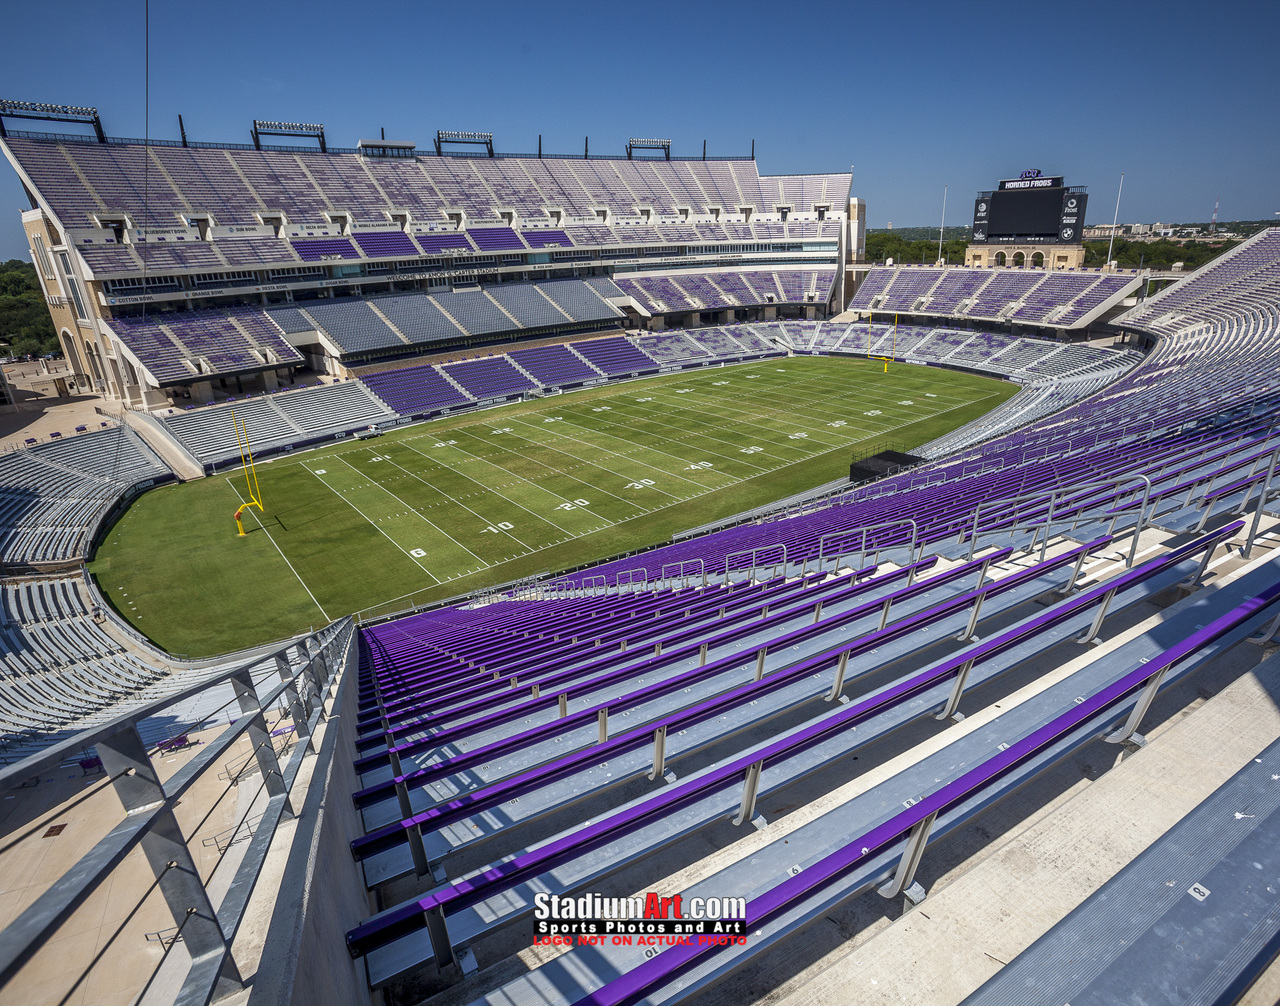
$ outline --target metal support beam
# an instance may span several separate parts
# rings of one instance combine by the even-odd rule
[[[732,821],[736,827],[753,818],[763,761],[759,761],[752,764],[747,771],[738,815]]]
[[[1196,572],[1190,577],[1183,581],[1178,585],[1183,587],[1192,588],[1199,585],[1211,561],[1212,557],[1216,552],[1218,545],[1217,541],[1209,548],[1204,550],[1201,560]]]
[[[768,646],[759,648],[756,655],[756,666],[754,680],[757,681],[761,680],[764,674],[764,669],[765,661],[768,651]]]
[[[877,893],[886,898],[892,898],[903,893],[913,904],[918,904],[924,899],[925,893],[923,888],[914,882],[914,876],[925,849],[932,826],[937,816],[935,812],[913,826],[909,834],[907,845],[894,876],[891,881],[879,888]]]
[[[655,729],[653,736],[654,742],[652,770],[648,777],[650,781],[654,781],[665,773],[665,752],[667,728],[665,724]]]
[[[158,814],[139,842],[168,907],[174,923],[180,930],[186,950],[194,960],[220,956],[222,960],[216,988],[224,996],[244,986],[225,936],[182,832],[171,810],[166,808]],[[131,721],[124,729],[97,742],[96,750],[127,815],[149,810],[166,802],[166,796],[146,747],[135,725]]]
[[[1280,632],[1280,614],[1277,615],[1268,626],[1257,635],[1248,637],[1248,641],[1260,645],[1265,645],[1273,641]]]
[[[850,655],[848,650],[840,654],[836,673],[831,690],[825,697],[825,701],[834,701],[839,697],[843,689],[846,674]]]
[[[435,955],[435,960],[438,967],[445,967],[454,962],[454,956],[442,907],[437,905],[424,913],[426,927]]]
[[[559,718],[566,718],[568,714],[567,704],[568,700],[567,692],[565,693],[561,693],[557,698]]]
[[[294,725],[295,733],[298,738],[306,738],[309,752],[314,750],[308,720],[308,715],[301,698],[300,690],[296,682],[286,686],[286,694],[291,715]],[[285,654],[277,654],[275,658],[278,673],[281,680],[287,682],[292,678],[293,670]]]
[[[1109,610],[1110,605],[1117,590],[1113,588],[1104,595],[1094,620],[1089,630],[1083,635],[1077,638],[1077,642],[1083,644],[1092,644],[1098,642],[1098,635]]]
[[[1150,678],[1123,726],[1102,738],[1107,742],[1118,744],[1129,742],[1139,746],[1145,745],[1146,739],[1136,732],[1143,718],[1150,707],[1168,671],[1166,666]]]
[[[1278,463],[1280,463],[1280,447],[1277,447],[1272,453],[1268,464],[1266,476],[1262,483],[1259,499],[1242,554],[1243,558],[1249,559],[1258,530],[1262,514],[1267,503],[1267,497],[1272,480],[1275,475]]]
[[[973,666],[974,661],[972,659],[965,662],[958,671],[952,691],[942,711],[934,717],[939,720],[954,719],[958,721],[964,718],[962,714],[958,713],[958,708],[967,679]]]
[[[271,796],[281,796],[287,792],[274,746],[274,741],[262,712],[250,672],[246,669],[236,674],[229,679],[236,694],[242,714],[250,718],[247,733],[258,767],[262,774],[267,793]],[[292,811],[286,796],[286,812],[292,816]]]
[[[983,593],[975,599],[968,624],[963,633],[957,637],[957,641],[963,642],[967,642],[973,639],[979,618],[982,606],[987,594]]]
[[[608,708],[599,709],[597,717],[598,729],[598,743],[603,744],[607,742],[608,738]]]
[[[1060,592],[1061,595],[1068,595],[1072,593],[1082,571],[1084,563],[1089,554],[1087,551],[1082,551],[1074,567],[1070,580]]]

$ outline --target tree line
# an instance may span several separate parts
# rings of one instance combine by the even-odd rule
[[[1226,240],[1217,242],[1160,240],[1149,242],[1133,241],[1117,238],[1111,255],[1124,268],[1147,268],[1167,271],[1177,262],[1183,263],[1183,269],[1188,272],[1203,265],[1240,242]],[[871,231],[866,234],[866,258],[868,262],[883,263],[891,257],[896,264],[933,264],[939,260],[936,232],[932,239],[909,239],[910,232],[923,229],[913,228],[902,232],[883,230]],[[942,258],[949,264],[963,264],[969,241],[957,235],[944,240]],[[1109,241],[1085,241],[1085,268],[1099,268],[1106,263]]]
[[[0,345],[7,345],[7,355],[37,355],[55,352],[59,349],[58,338],[33,264],[19,259],[13,259],[0,264]]]

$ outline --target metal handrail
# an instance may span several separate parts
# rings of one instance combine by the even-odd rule
[[[830,539],[843,539],[853,535],[861,534],[861,544],[858,551],[858,559],[853,568],[861,568],[866,556],[867,533],[874,530],[910,525],[911,535],[907,556],[906,564],[913,563],[918,536],[918,526],[916,520],[909,518],[900,518],[869,525],[863,527],[830,533],[820,537],[817,558],[817,571],[821,571],[827,558],[835,559],[837,566],[841,557],[853,554],[851,550],[838,552],[829,557],[825,555],[826,542]],[[807,556],[801,568],[802,577],[807,570],[808,561]],[[876,548],[877,559],[882,548]]]
[[[0,770],[0,785],[13,786],[61,762],[66,756],[94,745],[123,807],[121,821],[0,933],[0,992],[136,847],[142,846],[155,869],[156,879],[172,911],[193,960],[178,1001],[209,1002],[219,988],[230,992],[242,984],[230,950],[282,814],[290,812],[289,793],[304,760],[314,749],[310,738],[326,714],[325,705],[334,683],[353,658],[355,638],[354,622],[349,616],[282,649],[257,657],[123,714]],[[184,840],[173,810],[207,772],[216,769],[234,745],[246,734],[252,742],[270,799],[250,851],[239,865],[230,893],[216,911]],[[233,685],[242,713],[163,783],[137,728],[140,722],[177,702],[223,683]],[[293,709],[295,731],[306,742],[295,745],[287,767],[281,766],[263,713],[280,702]],[[271,688],[262,675],[255,684],[254,670],[265,664],[279,676]],[[300,660],[290,661],[289,650],[297,648]]]

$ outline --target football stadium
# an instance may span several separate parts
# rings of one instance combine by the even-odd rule
[[[1280,612],[1280,227],[1263,227],[1194,269],[1085,264],[1087,184],[1010,164],[975,194],[965,257],[910,264],[868,254],[870,191],[852,170],[768,174],[753,147],[733,155],[662,137],[587,138],[579,149],[509,151],[488,131],[373,132],[335,144],[323,123],[252,119],[247,141],[112,133],[113,108],[49,103],[37,92],[0,99],[0,150],[26,201],[19,225],[65,364],[49,385],[86,403],[83,422],[21,431],[0,455],[0,1001],[11,1003],[269,1004],[992,1003],[1274,1003],[1280,992]],[[19,391],[0,380],[0,410],[18,416]]]

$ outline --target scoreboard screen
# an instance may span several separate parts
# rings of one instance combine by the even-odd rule
[[[992,237],[1023,235],[1029,236],[1056,235],[1062,209],[1064,191],[1061,187],[1028,191],[998,191],[993,194],[988,235]]]
[[[980,193],[975,202],[972,241],[977,244],[1022,243],[1081,243],[1087,197],[1083,189],[1065,187],[1061,177],[1045,177],[1038,174],[1029,177],[1001,181],[997,191]]]

